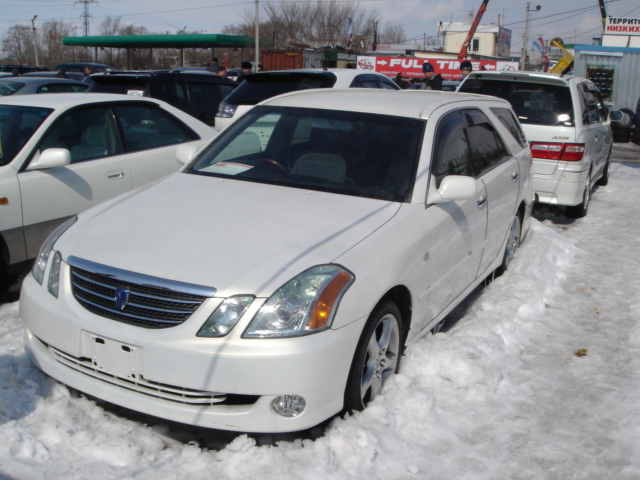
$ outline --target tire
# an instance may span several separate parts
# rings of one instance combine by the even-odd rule
[[[507,269],[517,250],[521,243],[522,221],[520,214],[518,212],[514,217],[512,224],[509,230],[505,249],[502,262],[497,271],[498,275],[503,274]]]
[[[618,122],[618,125],[624,127],[630,127],[634,124],[634,120],[635,114],[631,109],[627,108],[621,108],[619,112],[623,113],[623,117],[622,121]]]
[[[628,126],[623,126],[619,125],[616,123],[612,123],[612,130],[613,134],[629,134],[634,130],[632,127]]]
[[[604,186],[608,185],[610,173],[611,160],[610,159],[610,153],[608,158],[604,167],[602,177],[601,175],[600,179],[595,183],[600,186]]]
[[[629,143],[631,140],[631,135],[629,134],[620,134],[614,133],[613,136],[613,142],[616,143]]]
[[[583,194],[583,199],[581,203],[575,206],[571,206],[565,207],[565,211],[566,215],[572,218],[582,218],[586,216],[588,209],[591,193],[591,172],[589,172],[586,185]]]
[[[354,355],[345,391],[345,411],[362,411],[369,402],[378,395],[387,379],[393,374],[398,373],[402,349],[403,330],[401,313],[396,303],[388,300],[379,304],[371,314],[366,324]]]
[[[640,140],[640,131],[635,131],[630,134],[630,138],[633,142],[634,141]]]

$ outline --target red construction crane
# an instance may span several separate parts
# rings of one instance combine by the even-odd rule
[[[475,18],[470,28],[466,38],[464,42],[458,55],[458,60],[461,61],[466,58],[467,54],[468,47],[473,37],[481,19],[486,9],[489,0],[483,0],[483,2],[477,13]]]

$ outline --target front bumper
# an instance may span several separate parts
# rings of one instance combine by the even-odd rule
[[[52,296],[29,275],[24,281],[19,311],[25,328],[25,346],[33,361],[41,370],[64,384],[95,397],[130,409],[173,421],[209,428],[245,432],[289,432],[311,428],[339,412],[343,407],[344,390],[350,366],[364,320],[354,322],[339,330],[329,330],[312,335],[285,339],[241,339],[245,324],[241,321],[226,338],[198,338],[195,334],[218,303],[212,298],[180,326],[157,330],[136,327],[94,315],[77,303],[67,288],[61,288],[58,300]],[[272,399],[285,394],[301,395],[306,401],[306,409],[297,418],[287,418],[277,415],[271,408]],[[244,316],[251,318],[258,306]]]

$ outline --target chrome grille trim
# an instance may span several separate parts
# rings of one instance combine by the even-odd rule
[[[206,299],[214,296],[216,292],[215,288],[164,279],[115,268],[71,256],[66,260],[70,267],[72,291],[75,299],[85,308],[96,315],[145,328],[166,328],[181,324],[189,318]],[[116,299],[119,291],[127,291],[127,300],[119,306]]]
[[[208,406],[225,403],[228,395],[222,393],[202,391],[177,386],[173,386],[146,380],[142,376],[134,380],[111,375],[96,369],[90,359],[77,358],[63,352],[51,346],[47,346],[50,353],[58,362],[74,370],[94,378],[119,387],[156,398],[189,405]]]

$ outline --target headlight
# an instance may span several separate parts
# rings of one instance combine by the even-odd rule
[[[314,267],[302,273],[284,285],[272,296],[262,306],[244,334],[244,338],[284,337],[301,335],[318,332],[329,327],[341,298],[354,280],[354,276],[343,268],[331,265]]]
[[[221,337],[228,334],[250,305],[255,297],[252,296],[240,296],[236,297],[231,297],[222,302],[208,319],[200,330],[197,335],[205,337]]]
[[[77,217],[74,216],[56,228],[44,242],[36,258],[32,271],[33,276],[38,283],[42,285],[45,271],[49,257],[55,243],[61,235],[77,221]]]
[[[237,106],[235,105],[231,105],[223,101],[219,104],[219,108],[216,115],[217,117],[226,118],[232,118],[234,115],[237,108]]]

